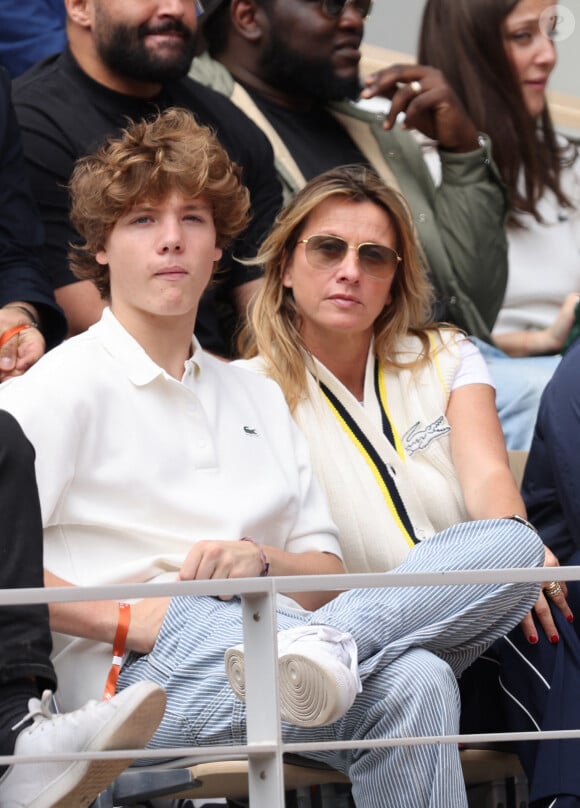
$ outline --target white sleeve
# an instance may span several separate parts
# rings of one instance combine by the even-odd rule
[[[451,391],[463,386],[470,384],[486,384],[495,388],[487,365],[481,353],[475,344],[465,336],[461,335],[457,337],[460,354],[460,362],[451,387]]]

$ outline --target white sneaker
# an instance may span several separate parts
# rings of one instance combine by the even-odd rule
[[[335,722],[345,714],[362,688],[357,662],[357,646],[351,635],[323,625],[306,625],[278,632],[280,707],[282,719],[294,725],[309,727],[319,726]],[[239,645],[227,650],[225,657],[226,671],[234,693],[240,700],[245,701],[245,672],[244,645]]]
[[[165,692],[157,684],[144,681],[128,687],[108,701],[90,701],[83,707],[70,713],[54,714],[50,712],[52,693],[46,689],[41,699],[30,699],[28,705],[33,724],[20,732],[16,741],[14,753],[20,755],[46,755],[70,752],[103,751],[142,748],[152,736],[160,722],[165,708]],[[11,766],[0,780],[0,808],[84,808],[130,764],[131,760],[108,760],[50,761],[31,763],[18,763]]]

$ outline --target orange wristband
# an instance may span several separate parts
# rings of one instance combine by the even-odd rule
[[[115,695],[117,682],[118,680],[125,650],[126,641],[131,617],[131,607],[129,603],[119,602],[119,608],[118,623],[113,645],[113,655],[112,664],[107,677],[103,698],[103,700],[109,700]]]
[[[5,330],[0,337],[0,349],[11,339],[19,333],[23,331],[32,328],[37,327],[31,323],[14,326]]]

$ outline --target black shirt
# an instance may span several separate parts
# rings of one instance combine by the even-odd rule
[[[43,238],[43,229],[28,184],[17,122],[10,100],[10,83],[8,75],[4,69],[0,67],[0,306],[19,300],[33,304],[39,312],[43,332],[49,349],[61,341],[66,334],[66,322],[62,311],[55,301],[50,279],[41,261],[40,254]]]
[[[119,93],[96,82],[81,70],[69,50],[40,62],[14,82],[13,98],[22,133],[25,156],[33,190],[46,231],[44,258],[55,288],[75,282],[67,261],[68,244],[78,238],[69,220],[69,201],[67,187],[76,159],[91,153],[109,136],[118,135],[129,119],[139,120],[172,106],[183,107],[193,112],[199,123],[210,126],[232,159],[242,167],[244,182],[250,191],[253,218],[247,230],[233,245],[232,252],[237,257],[253,257],[281,205],[281,189],[275,173],[271,145],[257,127],[225,97],[189,78],[167,83],[157,97],[145,99]],[[229,351],[216,308],[216,297],[225,297],[233,288],[260,276],[260,270],[226,259],[216,281],[203,297],[198,314],[196,333],[206,349],[226,355]]]
[[[308,110],[290,109],[276,104],[245,86],[252,99],[279,134],[306,180],[337,166],[360,163],[369,165],[367,160],[358,148],[347,132],[325,108],[315,104]]]

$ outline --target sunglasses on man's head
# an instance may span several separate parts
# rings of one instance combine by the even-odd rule
[[[338,268],[351,248],[356,251],[359,267],[365,274],[378,279],[387,279],[396,269],[402,259],[396,251],[386,246],[371,242],[364,242],[357,245],[350,245],[341,237],[323,234],[318,234],[298,241],[297,244],[305,244],[305,255],[310,266],[316,269],[331,270]]]
[[[360,14],[363,20],[367,18],[371,11],[373,0],[321,0],[322,8],[325,13],[329,16],[335,18],[339,17],[345,9],[347,5],[352,5]]]

